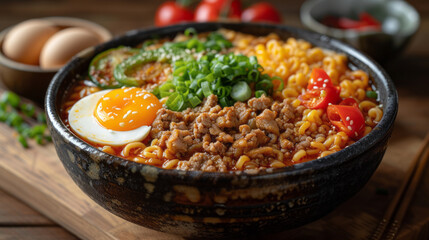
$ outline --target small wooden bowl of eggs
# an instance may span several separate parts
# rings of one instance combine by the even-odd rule
[[[103,27],[90,21],[67,17],[49,17],[47,18],[33,19],[27,20],[4,30],[0,34],[0,78],[5,86],[18,94],[42,103],[44,98],[45,92],[50,81],[58,70],[75,55],[83,50],[109,40],[112,38],[111,33]]]

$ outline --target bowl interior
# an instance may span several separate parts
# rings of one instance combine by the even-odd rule
[[[81,149],[88,149],[94,152],[101,158],[105,158],[120,164],[129,162],[118,157],[113,157],[87,144],[66,128],[59,116],[59,109],[64,96],[68,89],[72,85],[76,75],[86,74],[89,63],[95,55],[105,50],[122,45],[129,46],[135,46],[147,39],[155,37],[172,37],[190,27],[195,28],[198,32],[213,31],[223,27],[233,30],[256,35],[265,35],[275,32],[283,39],[290,37],[303,39],[316,46],[346,54],[349,59],[350,67],[362,69],[370,75],[379,93],[380,101],[384,108],[384,115],[377,128],[368,135],[346,149],[322,158],[281,169],[259,171],[257,175],[263,177],[267,174],[292,174],[314,168],[326,168],[347,161],[357,156],[380,141],[387,135],[393,124],[397,110],[397,96],[395,88],[389,77],[379,65],[357,50],[341,42],[325,36],[304,30],[286,26],[263,24],[221,23],[191,23],[159,28],[130,31],[125,35],[86,51],[82,53],[58,72],[51,83],[46,96],[46,108],[47,114],[55,130],[72,144]],[[235,175],[235,173],[211,173],[195,171],[167,170],[152,167],[153,171],[166,176],[177,176],[177,172],[185,172],[189,177],[196,176],[208,179],[221,176]],[[144,164],[134,163],[139,166]]]
[[[350,0],[337,1],[333,0],[309,0],[302,5],[300,14],[302,23],[308,28],[319,33],[328,35],[346,42],[360,49],[379,61],[383,62],[387,61],[402,51],[411,38],[417,31],[420,23],[419,15],[415,9],[405,1],[399,0],[386,1],[382,0],[364,0],[360,1]],[[358,19],[361,12],[366,12],[370,14],[380,21],[382,25],[382,31],[367,30],[367,31],[346,30],[329,27],[321,23],[322,19],[327,16],[338,16]]]
[[[342,30],[329,27],[321,23],[321,20],[328,15],[339,16],[346,16],[351,18],[358,19],[360,12],[367,12],[382,22],[382,26],[383,32],[391,35],[396,38],[400,36],[408,36],[413,34],[417,31],[419,24],[419,16],[416,10],[410,5],[404,1],[400,0],[387,1],[379,0],[374,1],[366,0],[361,1],[349,0],[338,1],[332,0],[309,0],[302,6],[301,15],[302,19],[305,25],[316,31],[324,33],[329,33],[331,36],[339,38],[346,37],[352,37],[356,35],[364,35],[374,33],[370,31],[365,31],[361,32],[352,30]]]

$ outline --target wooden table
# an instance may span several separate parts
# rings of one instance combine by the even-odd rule
[[[389,173],[403,175],[413,154],[415,154],[424,134],[429,131],[429,83],[427,71],[429,70],[429,45],[427,41],[429,34],[429,0],[414,0],[409,2],[416,6],[421,15],[421,27],[410,45],[402,56],[384,66],[395,82],[399,92],[400,104],[398,117],[385,159],[393,158],[398,159],[399,163],[383,162],[366,187],[350,201],[373,201],[374,207],[374,215],[381,217],[385,207],[389,202],[400,181],[401,176],[392,177]],[[10,0],[1,2],[0,13],[0,30],[29,18],[53,16],[66,16],[77,17],[91,20],[107,27],[115,36],[132,29],[148,27],[153,24],[154,11],[159,3],[155,1],[125,1],[103,0],[83,1],[85,0],[41,1]],[[77,239],[74,235],[4,191],[0,189],[0,239]],[[414,198],[401,230],[400,239],[429,239],[429,168],[428,168]],[[299,8],[302,2],[297,0],[289,1],[285,4],[280,0],[272,1],[283,15],[284,23],[294,26],[301,26],[299,19]],[[328,225],[326,229],[313,229],[320,235],[321,239],[335,239],[335,231],[341,232],[341,229],[327,230]],[[374,197],[377,186],[383,188],[390,181],[394,181],[394,186],[387,189],[387,195]],[[348,215],[338,216],[347,205],[346,203],[327,217],[347,221]],[[298,229],[287,233],[291,236],[298,236],[293,239],[304,239],[312,233],[298,235]],[[378,220],[369,218],[368,222],[353,223],[358,230],[360,225]],[[355,209],[349,214],[359,214],[359,209]],[[281,237],[280,234],[272,237]]]

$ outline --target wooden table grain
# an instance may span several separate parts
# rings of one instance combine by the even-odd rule
[[[429,32],[429,0],[412,0],[408,1],[417,8],[421,17],[421,25],[418,32],[404,53],[399,57],[384,66],[396,84],[399,95],[399,111],[393,134],[386,157],[392,155],[405,154],[402,158],[404,162],[402,172],[406,171],[408,160],[412,158],[401,151],[403,141],[398,141],[405,139],[409,142],[415,142],[415,150],[429,128],[429,83],[427,71],[429,70],[429,46],[428,42]],[[121,1],[109,0],[32,0],[0,0],[0,30],[30,18],[54,16],[67,16],[87,19],[103,25],[115,35],[120,35],[129,30],[153,26],[153,18],[155,10],[160,1],[132,0]],[[12,196],[0,189],[0,239],[77,239],[74,235]],[[404,221],[406,228],[418,228],[419,232],[413,231],[413,236],[405,236],[404,239],[429,239],[429,226],[406,225],[408,223],[429,222],[429,209],[428,192],[418,191],[412,204],[414,208],[407,215]],[[303,1],[295,0],[284,1],[280,0],[271,1],[283,15],[283,22],[289,25],[302,27],[299,18],[299,8]],[[375,177],[381,186],[390,179],[377,176],[384,173],[376,172]],[[428,184],[429,174],[428,172],[422,184]],[[356,197],[368,199],[370,197],[361,195]],[[428,186],[419,186],[419,189],[428,189]],[[392,167],[383,162],[385,169]],[[388,189],[391,193],[396,189]],[[385,200],[387,205],[389,196]],[[380,218],[383,211],[379,211]],[[372,191],[365,188],[363,191]],[[321,235],[325,234],[321,229]],[[405,153],[414,152],[412,150]]]

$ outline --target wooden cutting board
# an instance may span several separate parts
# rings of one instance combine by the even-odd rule
[[[15,132],[4,124],[0,122],[0,187],[15,196],[83,239],[183,239],[180,237],[159,232],[142,227],[126,221],[110,213],[99,206],[81,191],[67,174],[56,154],[52,143],[41,147],[30,141],[30,149],[23,149],[15,139]],[[425,133],[429,130],[429,108],[424,109],[412,108],[417,104],[429,107],[429,98],[419,99],[410,97],[401,99],[399,113],[392,138],[382,163],[368,183],[358,194],[331,213],[323,218],[300,228],[270,235],[258,236],[261,240],[267,238],[277,239],[366,239],[376,227],[402,179],[410,161],[416,153]],[[429,167],[426,168],[424,178],[421,182],[414,197],[397,239],[429,239]]]

